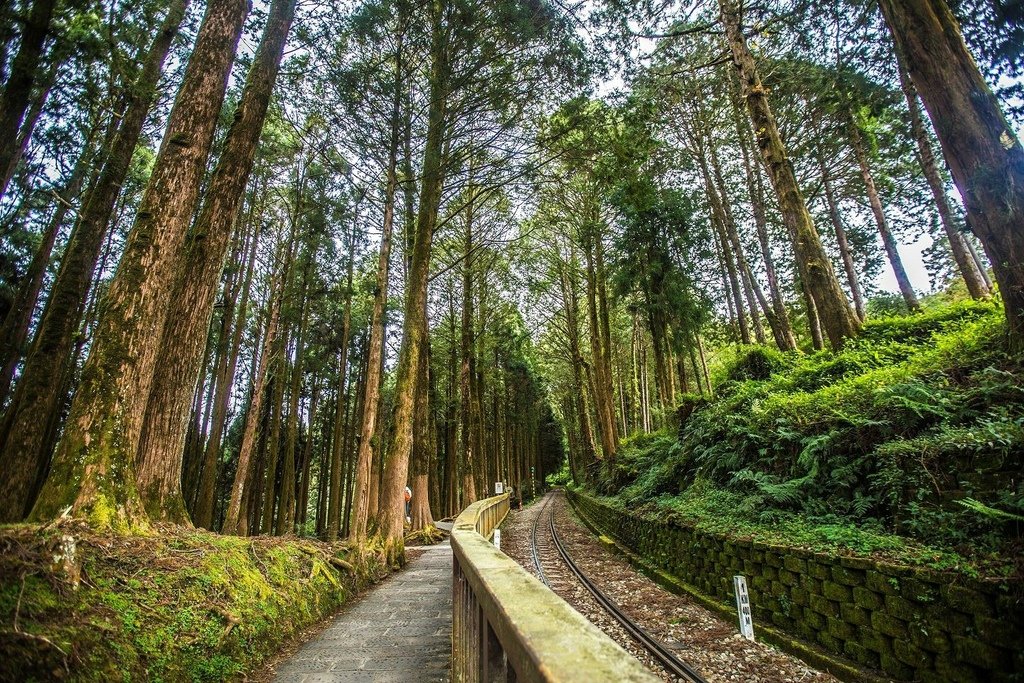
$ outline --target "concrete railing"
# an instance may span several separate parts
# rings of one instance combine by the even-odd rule
[[[509,510],[508,494],[473,503],[456,520],[450,537],[454,555],[453,610],[453,679],[456,683],[513,682],[650,682],[658,680],[634,658],[513,560],[496,549],[488,540]]]

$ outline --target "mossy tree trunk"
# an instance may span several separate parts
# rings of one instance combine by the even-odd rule
[[[905,56],[911,77],[930,116],[954,180],[965,202],[968,223],[983,245],[991,263],[1002,298],[1011,339],[1016,346],[1024,346],[1024,149],[1003,115],[997,100],[984,80],[961,36],[958,23],[944,0],[880,0],[880,7],[895,40],[897,50]]]
[[[271,4],[266,25],[231,125],[197,220],[187,237],[184,253],[185,262],[177,280],[169,314],[163,330],[158,366],[148,400],[136,462],[139,487],[150,518],[180,523],[189,522],[180,497],[181,464],[191,397],[200,374],[202,355],[235,219],[239,212],[295,10],[295,0],[276,0]]]
[[[136,82],[117,103],[123,114],[119,126],[103,156],[103,169],[85,197],[70,237],[32,345],[25,360],[21,376],[0,428],[4,467],[0,467],[0,485],[7,494],[0,499],[0,521],[18,521],[27,514],[33,504],[37,473],[45,470],[49,461],[52,429],[39,429],[40,419],[56,424],[65,390],[69,365],[95,269],[107,235],[118,197],[149,110],[154,100],[165,60],[186,11],[188,0],[173,0],[146,55]]]
[[[767,91],[764,87],[743,33],[740,12],[735,0],[719,0],[722,21],[731,50],[734,64],[738,70],[745,100],[756,134],[757,142],[778,197],[780,210],[792,238],[796,260],[801,277],[814,299],[822,328],[834,349],[840,349],[845,340],[856,335],[860,325],[853,313],[835,275],[832,265],[823,247],[805,203],[767,98]]]
[[[134,465],[144,412],[160,350],[159,342],[178,270],[182,267],[181,248],[196,205],[200,185],[248,5],[244,0],[211,1],[205,16],[148,183],[116,273],[106,295],[94,339],[68,419],[66,430],[55,453],[53,468],[33,511],[34,519],[48,519],[70,504],[74,514],[89,518],[96,526],[131,528],[148,523],[136,485]]]

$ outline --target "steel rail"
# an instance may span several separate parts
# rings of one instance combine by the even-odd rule
[[[554,545],[564,563],[601,606],[637,641],[647,650],[672,674],[691,683],[708,683],[701,675],[687,663],[678,657],[666,646],[622,611],[620,607],[603,592],[576,564],[566,549],[554,526],[554,510],[552,506],[548,518],[549,531]],[[549,507],[547,500],[544,508],[541,509],[535,522],[533,533],[533,544],[534,562],[540,570],[536,540],[536,528],[545,508]]]
[[[532,556],[534,567],[537,573],[537,577],[550,589],[551,585],[542,566],[538,547],[537,534],[539,524],[545,510],[548,506],[550,502],[550,495],[546,495],[535,519],[532,530],[531,543]]]

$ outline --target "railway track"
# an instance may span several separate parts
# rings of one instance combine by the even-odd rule
[[[562,542],[555,527],[554,520],[554,507],[550,504],[553,496],[565,494],[553,493],[546,496],[534,522],[531,535],[531,549],[533,561],[538,576],[549,588],[553,588],[550,577],[543,567],[542,551],[550,552],[552,548],[571,573],[588,591],[602,608],[621,625],[626,632],[652,655],[671,674],[691,683],[706,683],[705,679],[687,663],[678,657],[666,646],[622,611],[620,607],[601,590],[576,564]],[[548,529],[548,543],[539,537],[538,530],[546,514]]]

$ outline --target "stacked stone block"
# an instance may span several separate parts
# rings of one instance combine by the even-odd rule
[[[673,577],[723,605],[733,604],[733,575],[747,576],[756,626],[767,624],[787,635],[818,646],[832,654],[897,680],[975,682],[989,681],[1024,681],[1024,588],[1020,581],[981,581],[956,573],[885,563],[862,557],[831,555],[702,532],[690,527],[649,519],[614,508],[580,493],[569,491],[571,503],[587,521],[643,559],[644,563]]]

